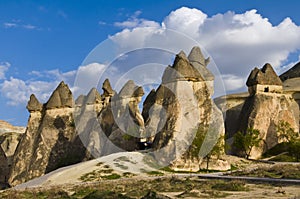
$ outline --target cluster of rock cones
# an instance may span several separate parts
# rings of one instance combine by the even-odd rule
[[[31,95],[27,107],[30,114],[26,131],[21,137],[10,163],[8,163],[6,155],[0,146],[1,169],[0,180],[13,186],[37,177],[61,167],[122,151],[139,151],[148,153],[163,166],[169,166],[175,170],[196,171],[200,169],[205,156],[220,137],[225,137],[225,131],[228,144],[237,131],[243,131],[250,127],[260,130],[265,145],[255,149],[251,155],[253,158],[257,158],[268,149],[274,146],[280,141],[276,139],[276,125],[281,121],[287,121],[298,133],[299,129],[299,89],[286,90],[283,81],[290,80],[289,74],[284,74],[280,79],[274,71],[271,65],[267,64],[261,69],[254,68],[246,82],[249,89],[249,94],[239,94],[221,97],[213,101],[212,97],[214,90],[214,76],[207,68],[210,59],[204,57],[199,47],[194,47],[187,57],[183,51],[176,55],[173,65],[166,67],[160,86],[149,93],[143,103],[143,109],[141,113],[138,107],[144,93],[143,88],[137,85],[131,80],[127,82],[119,92],[114,91],[108,79],[104,81],[101,95],[95,87],[86,95],[81,95],[75,101],[69,87],[62,81],[52,94],[47,103],[41,104],[35,96]],[[194,139],[202,135],[207,136],[211,134],[215,142],[203,143],[201,147]],[[230,165],[226,164],[226,160],[216,160],[214,165],[215,169],[228,169]],[[224,141],[220,150],[220,155],[225,153]],[[297,72],[293,72],[291,77],[298,80]]]

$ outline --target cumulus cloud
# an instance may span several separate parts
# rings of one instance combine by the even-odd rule
[[[166,53],[163,59],[165,60],[170,58],[168,64],[171,64],[172,53],[174,54],[183,49],[187,54],[192,46],[196,44],[203,48],[204,56],[211,56],[211,63],[209,67],[213,65],[218,67],[211,68],[217,79],[222,79],[224,82],[217,82],[216,85],[225,85],[227,92],[246,91],[245,84],[246,79],[250,72],[255,67],[261,67],[267,62],[271,63],[279,74],[292,66],[296,63],[288,63],[288,58],[291,53],[300,52],[300,26],[296,25],[290,18],[283,19],[278,25],[273,25],[269,20],[258,13],[257,10],[250,10],[244,13],[227,12],[209,16],[200,10],[193,8],[182,7],[170,13],[162,22],[158,22],[140,18],[141,11],[138,11],[125,21],[121,22],[117,22],[113,25],[124,29],[118,33],[108,38],[116,48],[109,48],[108,52],[113,53],[114,58],[121,56],[120,61],[133,50],[147,48],[160,49],[162,54]],[[129,78],[129,75],[122,76],[124,71],[112,66],[108,67],[106,62],[94,60],[96,61],[79,67],[77,71],[62,72],[58,70],[44,71],[31,71],[32,78],[26,81],[12,77],[6,80],[5,73],[9,67],[8,63],[0,64],[0,79],[5,80],[0,85],[2,95],[9,99],[9,104],[13,105],[26,103],[31,93],[35,93],[41,101],[47,100],[50,94],[61,80],[67,81],[76,97],[80,94],[86,94],[92,87],[96,87],[102,81],[101,76],[108,76],[112,77],[113,83],[119,81],[121,77],[125,80]],[[142,57],[145,62],[135,62],[141,64],[147,64],[151,63],[156,64],[167,65],[166,63]],[[7,23],[3,25],[8,28],[18,27],[17,23]],[[94,52],[95,57],[100,53]],[[222,90],[217,87],[215,91]],[[136,70],[131,74],[137,74]],[[157,74],[154,79],[160,76]],[[152,56],[147,54],[147,58]],[[218,74],[218,68],[221,74]],[[106,52],[102,51],[101,55]],[[103,75],[104,71],[107,75]],[[157,54],[153,57],[158,57]],[[147,77],[140,76],[146,79]]]
[[[49,71],[33,71],[29,74],[33,77],[27,81],[13,77],[11,77],[3,81],[0,85],[0,91],[3,96],[7,98],[7,104],[13,106],[22,105],[26,104],[31,94],[34,93],[41,102],[46,102],[50,96],[53,91],[59,83],[60,81],[64,81],[72,87],[75,77],[76,71],[70,71],[64,73],[58,70],[51,70]]]
[[[141,27],[138,22],[130,24],[130,29],[127,28],[110,38],[122,48],[140,48],[158,43],[162,43],[170,49],[175,49],[179,46],[188,53],[189,44],[181,43],[182,41],[165,37],[169,42],[162,40],[162,37],[157,37],[157,35],[163,35],[166,30],[171,29],[179,32],[194,40],[205,48],[218,67],[223,76],[227,91],[234,92],[244,87],[244,83],[251,70],[255,67],[261,67],[267,62],[272,64],[278,73],[282,71],[282,65],[287,62],[289,54],[300,49],[300,27],[289,18],[284,19],[280,24],[274,25],[266,18],[261,15],[255,10],[250,10],[244,13],[238,14],[230,11],[226,13],[209,16],[200,10],[193,8],[182,7],[172,12],[162,21],[160,26],[155,25],[151,28],[147,27]],[[136,18],[130,22],[140,21]]]
[[[3,62],[1,63],[0,64],[0,80],[2,80],[6,78],[5,76],[5,72],[9,69],[10,65],[11,64],[7,62]]]
[[[91,63],[91,64],[80,66],[77,71],[75,80],[74,85],[73,92],[75,97],[77,97],[81,94],[87,94],[91,88],[96,87],[97,87],[98,84],[101,76],[102,74],[105,70],[106,66],[103,64],[95,63]]]
[[[105,65],[96,63],[92,63],[84,66],[80,66],[77,70],[62,72],[58,69],[45,71],[31,71],[29,74],[30,78],[27,80],[23,80],[18,78],[12,77],[6,79],[4,72],[9,69],[10,64],[6,62],[0,64],[0,81],[2,78],[3,82],[0,85],[0,92],[7,100],[7,104],[14,106],[21,105],[25,105],[29,99],[31,94],[35,94],[40,101],[44,103],[47,101],[54,90],[61,81],[63,81],[68,84],[75,97],[81,94],[86,94],[92,88],[97,86],[102,73],[104,73]],[[113,76],[114,71],[111,69],[106,72],[110,72]]]

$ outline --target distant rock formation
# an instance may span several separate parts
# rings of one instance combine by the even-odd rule
[[[300,106],[300,62],[298,63],[290,69],[281,75],[280,74],[280,78],[283,82],[283,84],[284,92],[290,94],[293,98],[298,104],[299,108]],[[299,127],[300,125],[300,120],[299,122]],[[299,116],[300,118],[300,115]]]
[[[25,127],[17,127],[10,124],[4,121],[0,120],[0,184],[7,184],[7,182],[9,175],[9,170],[12,164],[13,155],[14,155],[17,146],[20,140],[22,135],[25,131]]]
[[[10,132],[21,133],[21,134],[25,132],[26,127],[14,126],[7,122],[2,120],[0,120],[0,135],[4,133]]]
[[[300,77],[300,62],[297,63],[297,64],[287,71],[280,75],[280,78],[283,82],[289,79],[298,78]]]
[[[154,154],[155,158],[163,164],[170,162],[172,163],[171,167],[176,170],[198,171],[202,161],[202,158],[206,155],[205,151],[209,151],[217,141],[219,137],[224,135],[224,125],[221,111],[217,108],[211,98],[213,91],[213,83],[214,77],[206,67],[210,59],[205,59],[199,47],[194,47],[187,58],[183,51],[176,55],[173,65],[166,68],[162,78],[162,83],[156,91],[151,91],[144,103],[143,115],[146,122],[146,129],[150,127],[156,134],[153,143]],[[208,144],[196,143],[192,141],[199,136],[206,136],[213,133],[214,142]]]
[[[250,74],[246,83],[248,87],[249,95],[245,94],[237,94],[219,98],[215,100],[220,108],[221,108],[226,118],[225,121],[227,143],[232,144],[234,134],[238,131],[245,132],[249,128],[259,129],[260,133],[260,137],[263,141],[260,147],[257,147],[252,150],[250,157],[257,159],[267,150],[273,147],[280,142],[277,135],[277,127],[280,122],[288,122],[297,133],[299,129],[299,108],[292,95],[284,90],[280,79],[275,72],[270,64],[265,64],[262,69],[255,68]]]

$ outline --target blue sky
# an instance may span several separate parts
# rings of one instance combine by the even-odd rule
[[[299,60],[300,51],[300,15],[299,11],[300,3],[294,0],[210,0],[192,1],[168,0],[155,1],[151,0],[85,1],[72,0],[58,1],[11,1],[1,0],[0,5],[0,100],[0,119],[8,121],[16,125],[27,125],[28,113],[25,108],[30,92],[36,92],[39,99],[44,102],[60,80],[64,80],[71,85],[74,81],[74,75],[76,71],[93,48],[110,36],[121,44],[134,43],[135,33],[144,38],[145,26],[154,26],[157,30],[165,26],[188,35],[203,44],[219,67],[222,76],[226,79],[225,83],[229,92],[235,92],[245,90],[244,83],[245,78],[254,66],[261,67],[263,63],[267,61],[272,63],[278,72],[286,70]],[[230,35],[238,34],[237,38],[233,41]],[[191,21],[196,25],[186,25]]]

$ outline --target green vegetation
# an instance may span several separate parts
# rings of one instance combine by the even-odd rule
[[[231,181],[227,182],[221,181],[213,185],[212,184],[212,189],[218,190],[221,191],[249,191],[249,188],[247,188],[245,182],[239,181],[234,180],[236,181]]]
[[[124,140],[129,141],[133,139],[134,137],[128,134],[123,134],[122,137]]]
[[[224,138],[223,136],[219,136],[218,132],[215,131],[215,129],[205,130],[203,126],[200,126],[198,129],[194,139],[190,147],[189,146],[188,155],[192,158],[204,158],[206,161],[207,165],[206,166],[207,171],[209,167],[209,164],[212,158],[215,157],[219,158],[219,156],[223,153],[224,143]],[[208,146],[206,146],[202,147],[203,143]],[[212,148],[209,146],[213,146]]]
[[[245,183],[240,181],[207,180],[201,180],[197,178],[189,178],[167,177],[166,178],[148,179],[138,179],[140,180],[133,179],[127,180],[125,179],[117,182],[113,181],[102,181],[98,183],[88,184],[74,185],[67,187],[52,187],[45,189],[29,189],[21,191],[11,190],[7,190],[3,192],[0,192],[0,198],[3,199],[32,199],[30,198],[39,199],[47,199],[45,198],[56,199],[60,198],[67,199],[81,199],[104,198],[122,198],[126,199],[131,198],[151,198],[150,195],[154,198],[163,195],[159,193],[178,192],[177,198],[193,197],[194,198],[213,198],[229,196],[233,194],[232,191],[251,191]]]
[[[278,144],[272,148],[267,151],[263,156],[264,157],[269,157],[276,156],[269,160],[283,162],[299,162],[300,160],[300,138],[298,133],[294,131],[290,124],[284,121],[280,121],[277,127],[277,137],[279,141],[281,141],[282,142]]]
[[[122,177],[118,174],[113,173],[113,174],[102,176],[101,177],[101,178],[109,180],[118,179]]]
[[[102,179],[106,180],[117,179],[121,178],[122,177],[118,174],[112,172],[115,170],[111,169],[108,165],[103,165],[103,168],[101,168],[98,170],[94,170],[91,172],[85,174],[80,177],[80,180],[84,182],[89,182],[98,181]]]
[[[262,177],[273,178],[295,179],[300,179],[300,165],[282,164],[277,164],[279,165],[274,165],[270,167],[260,167],[254,170],[250,171],[237,171],[233,173],[232,174],[232,175],[241,176]]]
[[[251,128],[248,128],[246,132],[242,133],[243,132],[238,132],[234,135],[234,139],[233,146],[234,146],[239,150],[240,150],[242,154],[241,155],[248,159],[249,159],[251,152],[254,147],[259,147],[261,143],[262,139],[259,137],[260,133],[259,130]]]
[[[149,175],[162,176],[164,175],[164,173],[157,171],[150,171],[146,173]]]
[[[280,139],[287,143],[287,150],[290,156],[292,156],[298,163],[300,160],[300,138],[298,133],[296,133],[289,123],[282,121],[281,121],[278,126],[277,129],[278,135],[278,139]]]

